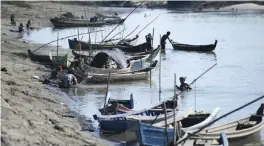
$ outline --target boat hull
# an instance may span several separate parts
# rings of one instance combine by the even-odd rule
[[[58,18],[51,18],[50,21],[53,25],[55,27],[100,27],[106,24],[105,22],[89,22],[89,20],[74,20],[68,19],[70,20],[65,20]]]
[[[181,44],[173,42],[172,41],[172,45],[174,49],[174,50],[178,50],[191,51],[206,52],[210,52],[214,50],[215,50],[217,44],[217,40],[216,39],[214,44],[206,45],[195,45]]]

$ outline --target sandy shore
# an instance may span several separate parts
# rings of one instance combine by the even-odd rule
[[[61,146],[66,145],[106,145],[103,141],[93,136],[88,131],[82,132],[80,129],[80,123],[73,112],[70,111],[65,105],[61,104],[66,98],[52,92],[49,92],[43,84],[36,79],[31,78],[35,75],[41,77],[45,75],[49,75],[49,71],[41,65],[32,62],[29,58],[25,59],[24,58],[27,54],[28,49],[35,49],[42,45],[40,44],[30,44],[25,42],[21,39],[21,34],[8,31],[11,29],[17,29],[17,26],[10,26],[10,14],[15,13],[17,25],[21,22],[25,25],[28,20],[32,20],[32,26],[40,28],[53,25],[49,21],[50,16],[58,16],[60,13],[60,4],[49,2],[36,2],[32,4],[32,8],[18,7],[14,5],[2,4],[1,9],[2,13],[1,22],[1,68],[5,67],[8,71],[1,71],[1,131],[1,145],[57,145]],[[83,10],[83,7],[79,6],[62,5],[63,10],[72,10],[72,7]]]

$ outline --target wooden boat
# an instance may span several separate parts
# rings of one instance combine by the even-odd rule
[[[185,146],[229,146],[229,143],[225,133],[223,132],[221,132],[219,136],[219,138],[215,139],[208,140],[200,139],[189,139],[183,143],[182,143],[178,145]]]
[[[111,115],[99,115],[101,116],[94,115],[94,120],[98,120],[101,131],[102,132],[107,133],[105,132],[115,133],[122,132],[126,131],[128,127],[127,126],[126,124],[127,120],[132,119],[140,120],[142,122],[146,123],[159,122],[164,120],[165,116],[163,108],[163,104],[165,103],[166,104],[167,112],[167,117],[169,118],[173,116],[173,111],[174,109],[177,115],[177,113],[179,108],[180,100],[181,99],[176,100],[175,107],[174,105],[174,101],[172,100],[168,100],[160,103],[148,109],[146,109],[139,111],[131,111],[123,114]]]
[[[107,24],[120,24],[124,23],[125,19],[117,18],[102,18],[104,19],[100,19]]]
[[[214,127],[207,128],[200,132],[196,135],[190,138],[195,139],[200,139],[198,138],[208,139],[214,139],[219,137],[219,133],[224,131],[230,143],[231,142],[237,140],[239,140],[238,141],[242,139],[250,136],[254,134],[259,132],[264,126],[263,117],[264,107],[264,103],[262,103],[255,114],[245,118],[226,124]]]
[[[111,73],[110,83],[117,82],[133,81],[144,80],[148,79],[151,70],[152,71],[156,66],[158,61],[156,60],[151,66],[140,70],[128,72],[118,73]],[[84,77],[82,83],[88,84],[91,83],[108,83],[108,74],[97,74],[87,73]]]
[[[170,41],[174,49],[177,50],[192,51],[208,52],[212,51],[216,48],[217,42],[217,41],[216,39],[214,44],[204,45],[193,45],[183,44],[175,42],[174,43],[171,39]]]
[[[100,76],[103,74],[108,76],[109,71],[114,75],[113,73],[128,73],[130,76],[131,72],[132,72],[132,74],[136,73],[131,71],[131,67],[135,64],[141,62],[143,63],[147,61],[149,61],[155,58],[158,54],[160,50],[160,47],[158,47],[155,51],[148,55],[144,56],[140,56],[130,57],[128,60],[121,50],[116,49],[110,50],[105,50],[98,53],[89,64],[83,64],[82,66],[85,71],[85,72],[79,74],[90,74],[88,75],[96,74],[100,74]],[[99,61],[97,60],[104,61],[104,60],[106,61],[102,64],[108,64],[108,67],[104,67],[104,68],[100,65],[101,66],[96,65]],[[139,72],[143,73],[142,75],[146,74],[144,70],[141,71],[136,71],[137,75],[139,76],[140,74]],[[103,57],[109,57],[110,59],[110,61],[109,61]],[[157,66],[155,65],[157,64],[152,64],[153,67]],[[105,53],[108,55],[101,55]],[[110,64],[108,63],[106,62],[110,62]],[[126,75],[124,74],[123,74],[124,76]]]
[[[58,27],[98,27],[102,26],[106,24],[107,23],[102,21],[90,22],[90,20],[76,19],[66,18],[62,18],[54,17],[56,18],[51,18],[50,21],[53,25],[53,26]]]
[[[121,113],[125,113],[129,111],[134,108],[134,104],[133,95],[133,94],[130,95],[130,99],[128,100],[111,99],[108,97],[107,97],[108,99],[105,110],[104,107],[100,109],[99,110],[102,116],[103,115],[108,114],[109,116],[109,114],[113,115]],[[110,96],[110,92],[106,95]]]
[[[148,51],[139,53],[135,53],[131,54],[132,53],[127,54],[124,52],[126,54],[126,58],[128,58],[128,60],[136,60],[136,58],[139,59],[141,59],[147,56],[150,56],[145,60],[148,61],[151,59],[154,59],[158,54],[160,51],[160,46],[157,47],[157,48],[152,51]],[[92,59],[92,55],[90,56],[89,57],[90,53],[87,51],[80,51],[72,50],[72,54],[74,55],[76,59],[83,58],[88,58]],[[151,57],[150,55],[151,53]]]
[[[51,63],[51,62],[50,58],[48,54],[46,55],[41,55],[33,54],[29,48],[28,50],[28,54],[30,58],[32,61],[36,61],[44,63]]]
[[[168,145],[173,142],[174,138],[174,128],[173,130],[174,123],[173,118],[171,118],[167,121],[168,125],[165,125],[165,121],[163,121],[156,123],[152,125],[139,122],[138,138],[140,145],[155,145],[159,146]],[[185,132],[191,132],[197,130],[202,127],[214,120],[219,112],[220,108],[219,109],[218,107],[214,109],[212,113],[195,113],[191,114],[189,113],[181,117],[178,117],[175,119],[176,123],[176,130],[177,136],[176,134],[176,139],[180,139],[184,136]],[[166,128],[164,127],[167,127],[168,142],[166,145],[166,139],[164,139],[165,131],[166,133]]]
[[[115,15],[107,15],[97,12],[94,13],[99,17],[106,18],[121,18],[119,16]]]
[[[52,63],[52,65],[57,66],[59,65],[65,68],[69,68],[71,64],[72,60],[73,61],[70,57],[68,53],[66,54],[64,55],[66,56],[59,57],[55,56],[57,57],[53,57],[51,53],[49,51],[49,56]],[[57,63],[57,59],[58,57],[58,61]]]
[[[90,44],[87,42],[82,41],[78,41],[77,38],[72,39],[68,39],[69,48],[72,49],[79,50],[80,47],[82,51],[89,51],[91,46],[93,50],[102,49],[108,49],[117,48],[122,47],[120,48],[127,47],[136,46],[134,45],[138,38],[138,36],[135,37],[131,39],[127,39],[119,41],[106,41],[100,44],[99,42],[97,43]]]

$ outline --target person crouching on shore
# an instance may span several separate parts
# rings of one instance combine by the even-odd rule
[[[74,70],[70,70],[69,69],[68,74],[61,76],[60,79],[59,87],[62,88],[70,88],[74,85],[77,85],[77,79],[74,74]]]

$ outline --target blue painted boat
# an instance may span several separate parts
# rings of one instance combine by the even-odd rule
[[[173,142],[174,138],[174,132],[173,128],[174,124],[173,118],[169,118],[167,124],[167,130],[168,142],[166,137],[165,136],[166,132],[165,123],[164,121],[157,123],[156,123],[152,125],[139,122],[139,128],[137,136],[138,141],[140,145],[152,145],[159,146],[168,145]],[[214,120],[219,112],[220,108],[215,108],[212,113],[204,113],[188,114],[181,117],[177,117],[175,120],[177,124],[176,127],[176,131],[177,135],[176,136],[176,140],[177,140],[183,137],[183,135],[187,132],[191,132],[195,131]]]
[[[128,127],[126,123],[127,119],[134,119],[142,121],[144,123],[148,123],[164,121],[165,117],[164,111],[163,108],[163,102],[162,102],[150,108],[139,111],[133,111],[122,114],[112,115],[99,115],[101,116],[94,115],[94,120],[98,120],[101,131],[101,132],[108,133],[117,133],[126,131]],[[169,118],[173,117],[173,110],[175,110],[177,116],[180,101],[179,103],[180,98],[177,101],[176,99],[175,108],[174,106],[174,102],[175,101],[171,100],[164,101],[166,105],[167,113],[167,118]]]

